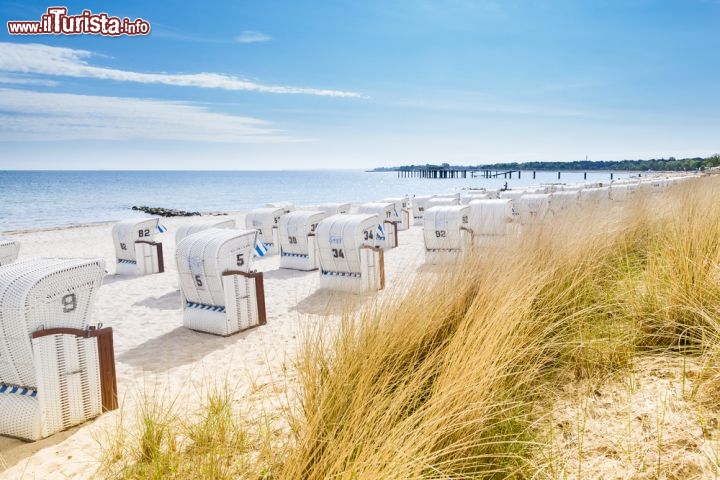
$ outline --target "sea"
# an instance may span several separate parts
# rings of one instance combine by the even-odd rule
[[[291,202],[298,206],[335,202],[364,202],[402,196],[460,193],[468,189],[495,188],[509,188],[552,183],[609,182],[611,175],[616,179],[637,175],[629,172],[588,171],[586,181],[583,172],[562,171],[558,180],[558,172],[530,172],[514,173],[513,177],[448,179],[398,178],[397,172],[372,172],[356,170],[220,171],[25,171],[0,171],[0,232],[58,227],[114,221],[144,215],[130,209],[135,205],[204,212],[234,212],[260,207],[270,202]]]

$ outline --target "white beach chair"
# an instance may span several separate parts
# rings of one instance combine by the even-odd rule
[[[307,271],[318,269],[318,262],[317,241],[315,235],[317,224],[328,215],[322,211],[294,211],[282,216],[279,225],[280,257],[280,268],[293,269]]]
[[[5,238],[0,238],[0,266],[7,265],[15,261],[19,253],[20,245],[18,241]]]
[[[626,184],[614,184],[609,187],[609,198],[614,202],[624,202],[632,200],[632,199],[635,194],[637,189],[637,185],[628,183]]]
[[[325,218],[317,225],[317,235],[320,269],[320,287],[324,288],[357,293],[383,289],[385,282],[383,249],[373,246],[375,234],[380,220],[376,214],[340,214]]]
[[[224,219],[209,220],[199,221],[178,227],[175,237],[176,245],[183,239],[188,236],[195,233],[212,228],[227,228],[232,229],[236,227],[236,221],[233,219],[224,218]]]
[[[284,201],[282,202],[274,202],[268,203],[267,202],[266,207],[271,208],[279,208],[283,209],[284,214],[290,213],[291,212],[295,210],[295,205],[291,202]]]
[[[317,210],[325,212],[329,215],[342,214],[346,214],[350,213],[351,203],[325,203],[317,206],[318,207],[313,207],[313,210]]]
[[[609,187],[594,187],[592,188],[582,188],[580,191],[580,204],[588,206],[597,206],[601,205],[605,203],[609,200]]]
[[[389,198],[384,199],[380,202],[384,203],[389,202],[394,204],[395,214],[397,218],[397,230],[402,231],[406,230],[410,228],[410,209],[411,209],[409,196],[405,196],[405,197]]]
[[[550,194],[524,194],[518,199],[514,201],[515,207],[519,214],[519,220],[521,225],[526,225],[542,223],[550,211]]]
[[[122,275],[143,275],[164,272],[164,263],[162,243],[153,241],[158,227],[159,218],[136,218],[120,221],[113,225],[112,232],[117,262],[116,267],[116,273]]]
[[[472,232],[473,244],[481,247],[496,246],[516,232],[517,223],[512,200],[508,199],[480,199],[471,201],[469,204],[470,211],[469,216],[469,227]]]
[[[472,244],[472,232],[469,226],[470,207],[466,205],[444,205],[429,208],[425,212],[423,228],[423,233],[426,252],[426,261],[433,264],[454,262],[459,261]]]
[[[227,336],[245,329],[266,323],[265,301],[262,272],[250,271],[257,234],[256,230],[243,230],[210,228],[185,237],[178,245],[176,251],[176,259],[181,291],[181,302],[184,326],[193,330]]]
[[[375,236],[373,245],[385,249],[389,249],[397,247],[398,243],[398,227],[399,215],[395,208],[395,204],[391,202],[372,202],[368,203],[364,203],[358,206],[358,214],[373,214],[377,215],[380,221],[375,232]]]
[[[580,205],[580,190],[559,190],[549,194],[551,195],[550,202],[550,208],[554,216],[564,212],[575,209]]]
[[[117,408],[117,395],[112,334],[112,329],[90,324],[88,317],[104,274],[105,262],[100,259],[36,259],[14,263],[0,269],[0,434],[28,440],[38,440],[99,415],[103,411]]]
[[[258,240],[267,246],[267,250],[266,255],[272,255],[279,252],[279,245],[278,230],[280,218],[285,214],[284,208],[270,207],[265,207],[252,210],[246,215],[246,228],[257,230],[258,234]]]
[[[422,225],[424,217],[424,212],[427,207],[427,204],[430,199],[434,198],[434,196],[414,196],[412,200],[413,225]]]

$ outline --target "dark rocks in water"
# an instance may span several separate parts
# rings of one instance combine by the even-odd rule
[[[199,216],[202,214],[199,212],[191,212],[179,210],[158,207],[138,206],[132,206],[131,209],[137,211],[141,211],[152,215],[156,215],[164,217],[180,217]]]

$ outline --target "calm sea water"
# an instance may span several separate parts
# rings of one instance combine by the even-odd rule
[[[347,170],[324,170],[320,171],[0,171],[0,232],[108,221],[142,215],[128,209],[135,204],[205,212],[214,211],[237,211],[263,206],[268,202],[289,201],[297,205],[304,205],[331,202],[362,202],[397,196],[457,193],[466,188],[498,188],[507,181],[510,188],[541,183],[572,183],[583,181],[583,172],[563,172],[559,181],[556,172],[537,172],[536,179],[532,180],[532,172],[523,172],[521,179],[486,179],[482,178],[440,179],[398,178],[395,172],[370,172]],[[611,172],[588,172],[588,181],[609,181]],[[628,177],[629,173],[619,173],[614,178]]]

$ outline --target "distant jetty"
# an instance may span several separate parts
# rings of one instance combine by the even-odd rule
[[[156,215],[164,217],[181,217],[198,216],[203,215],[199,212],[193,211],[194,212],[159,207],[139,206],[132,206],[131,209],[137,211],[141,211],[152,215]],[[216,212],[208,214],[217,216],[220,215],[227,215],[226,213]]]

